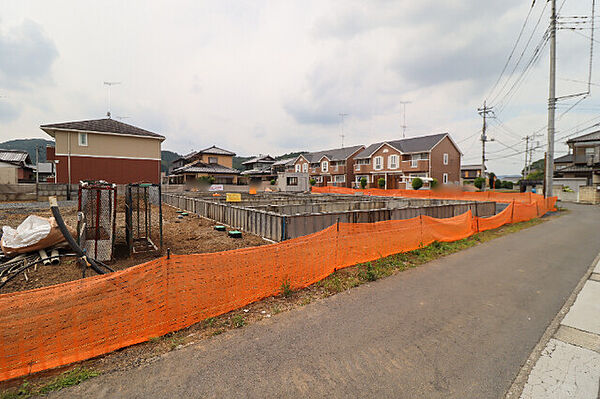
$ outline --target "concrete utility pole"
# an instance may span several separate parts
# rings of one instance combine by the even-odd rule
[[[341,118],[341,135],[340,133],[341,139],[341,147],[344,148],[344,136],[345,138],[344,131],[344,118],[350,114],[344,113],[339,113],[339,115]]]
[[[38,147],[37,144],[35,148],[36,154],[36,178],[36,199],[38,199],[39,195],[38,196],[39,188],[39,154]]]
[[[525,146],[525,163],[523,171],[523,178],[527,178],[525,177],[529,174],[527,173],[528,161],[528,150],[529,136],[527,136],[524,138],[526,143]]]
[[[550,70],[549,87],[548,110],[548,141],[545,165],[545,198],[552,196],[554,161],[554,144],[555,122],[556,95],[555,93],[556,71],[556,0],[551,0],[550,36]]]
[[[482,132],[481,136],[482,146],[482,154],[481,173],[481,177],[483,177],[484,181],[482,186],[482,190],[485,191],[485,160],[486,162],[485,155],[485,144],[488,140],[486,133],[486,127],[487,129],[486,120],[487,114],[493,113],[492,107],[487,107],[485,100],[482,108],[478,108],[478,114],[482,115],[483,121]]]

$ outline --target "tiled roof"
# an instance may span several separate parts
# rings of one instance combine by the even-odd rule
[[[0,161],[14,164],[25,165],[29,163],[29,156],[27,151],[18,150],[0,149]]]
[[[596,168],[588,166],[574,165],[569,165],[562,168],[557,169],[555,172],[561,172],[559,173],[570,172],[589,172],[593,171],[598,170],[597,166]]]
[[[345,160],[350,157],[350,156],[365,146],[359,144],[358,146],[346,147],[314,152],[311,152],[301,155],[305,158],[310,162],[313,163],[319,162],[323,157],[327,157],[331,161],[338,161]]]
[[[285,158],[287,159],[282,159],[274,162],[273,165],[274,166],[286,165],[290,165],[294,162],[295,158]]]
[[[171,174],[197,173],[220,174],[239,174],[239,171],[237,169],[231,168],[218,164],[210,164],[197,161],[190,164],[173,170]]]
[[[213,145],[213,146],[210,147],[200,151],[197,152],[200,153],[218,155],[228,155],[235,156],[236,154],[230,151],[217,147]]]
[[[256,157],[254,157],[242,163],[242,165],[248,165],[259,162],[267,163],[271,163],[275,162],[274,158],[269,155],[260,155]]]
[[[425,152],[429,151],[446,136],[448,136],[448,133],[443,133],[439,134],[436,134],[424,136],[408,138],[398,140],[386,141],[372,144],[356,156],[356,158],[368,158],[374,154],[381,145],[386,143],[403,153],[408,153]]]
[[[564,155],[555,159],[554,162],[557,163],[572,163],[573,161],[573,154],[568,154]]]
[[[572,138],[567,141],[567,143],[583,142],[600,140],[600,130],[577,137]]]
[[[53,136],[52,130],[78,130],[90,132],[97,132],[109,134],[113,134],[130,135],[144,137],[148,137],[160,139],[165,139],[165,137],[155,133],[109,118],[102,119],[78,121],[41,125],[40,128],[52,136]]]

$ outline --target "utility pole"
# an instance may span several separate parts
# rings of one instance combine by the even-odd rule
[[[488,140],[486,133],[487,124],[486,123],[486,118],[488,114],[493,114],[492,107],[487,107],[485,100],[482,108],[478,108],[478,114],[482,115],[483,121],[481,138],[482,144],[482,154],[481,173],[481,177],[483,177],[484,181],[482,186],[482,190],[485,191],[485,160],[486,162],[485,153],[485,144]]]
[[[39,155],[38,146],[37,144],[35,148],[36,154],[36,178],[36,200],[39,199],[39,193],[38,195],[39,189]]]
[[[405,132],[407,127],[406,122],[406,105],[412,103],[411,101],[401,101],[398,103],[402,104],[403,108],[403,124],[401,125],[402,131],[402,137],[405,138]]]
[[[523,178],[525,179],[528,174],[527,172],[528,162],[528,156],[529,146],[528,148],[529,140],[529,136],[526,136],[525,139],[526,144],[525,147],[525,163],[523,171]]]
[[[344,131],[344,118],[350,114],[344,113],[339,113],[339,115],[341,118],[341,135],[340,133],[341,139],[341,147],[344,148],[344,136],[345,138]]]
[[[556,0],[551,0],[550,37],[550,70],[549,87],[548,110],[548,140],[545,164],[545,191],[544,193],[546,198],[552,196],[554,161],[554,145],[555,123],[556,93],[555,95],[556,69]]]

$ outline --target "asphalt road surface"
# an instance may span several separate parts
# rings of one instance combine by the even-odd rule
[[[315,397],[464,398],[495,398],[503,396],[530,353],[600,250],[600,208],[595,206],[570,205],[570,213],[547,222],[329,298],[170,353],[148,365],[91,379],[78,386],[56,393],[51,397],[156,398],[202,397],[283,398]]]

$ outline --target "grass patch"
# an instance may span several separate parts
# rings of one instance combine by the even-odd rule
[[[291,285],[288,279],[284,279],[282,282],[281,287],[281,295],[286,298],[290,297],[291,296],[293,292],[291,289]]]
[[[244,326],[245,325],[245,321],[243,316],[241,315],[237,315],[232,317],[230,323],[232,327],[236,328],[240,328]]]
[[[34,386],[26,381],[19,387],[15,389],[5,391],[0,394],[0,399],[22,399],[29,398],[33,396],[48,394],[55,391],[59,391],[65,388],[73,386],[91,378],[98,376],[99,373],[91,369],[83,367],[77,367],[69,371],[64,372],[49,383],[39,386]]]
[[[523,222],[506,225],[496,229],[475,234],[467,238],[452,242],[435,242],[427,246],[408,252],[392,255],[344,269],[336,271],[326,278],[315,285],[325,290],[325,296],[330,296],[362,284],[375,281],[401,271],[418,266],[439,258],[474,246],[501,236],[513,233],[544,222],[544,220],[538,218]]]

